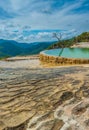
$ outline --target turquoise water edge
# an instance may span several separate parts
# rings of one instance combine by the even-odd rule
[[[89,48],[64,48],[62,52],[62,49],[55,49],[43,51],[44,54],[51,56],[59,56],[69,58],[78,58],[85,59],[89,59]]]

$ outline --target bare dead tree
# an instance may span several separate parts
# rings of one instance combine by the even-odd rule
[[[57,39],[59,43],[60,43],[60,42],[62,39],[63,34],[62,33],[58,33],[57,35],[57,33],[53,33],[53,37]],[[63,48],[65,47],[64,44],[60,44],[60,47]]]
[[[59,37],[57,33],[53,33],[53,37],[56,38],[57,38],[58,41],[61,41],[62,37],[62,33],[59,33]]]

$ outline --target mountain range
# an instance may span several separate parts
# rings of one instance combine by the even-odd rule
[[[20,55],[28,55],[39,54],[41,50],[42,51],[44,50],[54,43],[55,42],[41,42],[27,43],[19,43],[15,41],[11,40],[6,40],[0,39],[0,55],[1,59],[3,57],[8,57]]]

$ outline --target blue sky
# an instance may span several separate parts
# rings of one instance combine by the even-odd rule
[[[63,38],[68,38],[74,35],[76,35],[84,31],[89,31],[89,0],[24,0],[0,0],[0,39],[6,39],[15,40],[21,42],[27,42],[27,43],[39,41],[51,41],[56,40],[56,39],[52,37],[53,32],[58,32],[56,33],[62,32],[63,34]]]

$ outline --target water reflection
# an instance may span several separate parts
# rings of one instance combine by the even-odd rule
[[[61,49],[54,49],[45,51],[46,54],[54,56],[60,56],[68,58],[82,58],[89,59],[89,48],[65,48]]]
[[[63,47],[59,53],[59,56],[61,56],[63,52],[64,48]]]

